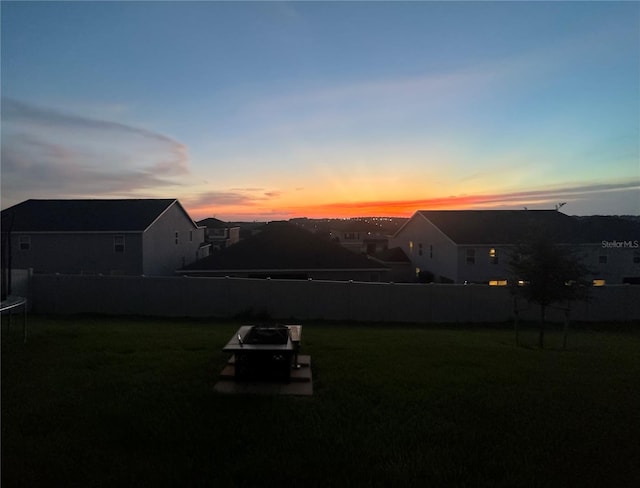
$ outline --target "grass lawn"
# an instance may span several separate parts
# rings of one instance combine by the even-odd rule
[[[314,397],[241,396],[218,394],[212,389],[227,357],[221,350],[238,323],[126,318],[30,316],[28,344],[22,344],[19,319],[8,335],[5,323],[2,328],[2,487],[24,486],[207,486],[211,487],[316,486],[371,486],[640,487],[640,334],[639,330],[573,330],[567,351],[560,350],[561,336],[558,331],[547,334],[548,349],[513,346],[513,331],[500,329],[304,324],[302,353],[312,355]],[[536,344],[537,332],[532,329],[520,333],[525,343]]]

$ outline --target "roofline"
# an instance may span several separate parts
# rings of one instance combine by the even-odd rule
[[[458,245],[458,243],[456,242],[449,236],[438,226],[429,219],[419,210],[414,213],[411,218],[408,219],[396,232],[391,238],[396,238],[404,229],[407,226],[418,216],[419,216],[434,227],[434,228],[454,245]]]
[[[445,232],[437,225],[429,219],[428,220],[427,216],[422,213],[422,211],[418,211],[418,214],[426,221],[430,224],[440,233],[454,245],[458,245],[459,244],[455,241]]]
[[[191,217],[181,204],[178,199],[173,199],[169,205],[167,205],[165,209],[142,231],[143,233],[150,229],[174,204],[177,204],[180,209],[185,215],[192,224],[195,229],[200,228]]]
[[[275,273],[290,272],[341,272],[348,271],[352,272],[359,271],[357,272],[368,271],[390,271],[390,269],[385,267],[386,268],[322,268],[318,269],[310,268],[300,268],[286,269],[282,268],[272,269],[225,269],[195,270],[179,269],[175,272],[182,273],[236,273],[259,272],[264,273],[271,272]]]
[[[21,230],[17,231],[13,230],[10,233],[15,235],[22,234],[31,234],[29,235],[38,234],[141,234],[145,231],[141,230],[126,230],[128,231],[115,230],[103,231],[105,230],[97,231],[37,231]],[[1,231],[4,233],[8,233],[10,231]]]
[[[397,237],[400,233],[413,219],[419,212],[420,211],[416,211],[411,217],[407,219],[407,220],[395,233],[391,235],[391,238],[393,238]]]
[[[497,246],[495,247],[504,246],[510,246],[512,247],[517,246],[521,243],[460,243],[454,242],[454,245],[459,246],[469,246],[484,247]],[[563,246],[563,245],[582,246],[602,246],[602,240],[597,242],[578,242],[580,243],[572,242],[553,242],[554,245],[558,245]]]

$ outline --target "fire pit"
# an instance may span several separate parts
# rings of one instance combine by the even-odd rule
[[[235,379],[242,381],[253,380],[290,381],[296,348],[291,339],[289,327],[282,325],[256,325],[252,326],[242,326],[234,335],[223,349],[224,352],[230,352],[234,354],[235,374]]]
[[[242,339],[242,344],[261,345],[283,345],[287,344],[289,337],[289,330],[287,327],[278,325],[274,326],[263,326],[259,325],[257,326],[252,326]]]

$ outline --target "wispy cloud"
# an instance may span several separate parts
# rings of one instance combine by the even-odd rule
[[[2,194],[3,206],[31,197],[64,196],[86,196],[131,195],[159,187],[176,184],[175,178],[188,174],[188,152],[187,147],[169,136],[145,129],[111,121],[96,119],[58,111],[12,99],[2,98]]]
[[[224,191],[215,191],[205,192],[197,194],[192,197],[187,197],[181,200],[190,213],[198,218],[214,215],[218,215],[231,213],[237,214],[242,213],[242,208],[246,212],[252,215],[256,215],[265,211],[259,207],[268,206],[269,201],[279,198],[284,193],[277,190],[266,190],[262,188],[234,188]]]
[[[253,206],[257,204],[258,199],[244,192],[238,191],[213,191],[201,193],[191,198],[187,197],[183,202],[188,208],[193,209],[216,207],[237,206]]]

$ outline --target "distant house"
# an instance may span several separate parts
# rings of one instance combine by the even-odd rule
[[[215,218],[208,218],[197,222],[199,226],[205,227],[205,240],[211,244],[212,250],[218,250],[223,249],[239,242],[240,238],[240,226],[230,224]]]
[[[410,259],[417,279],[447,283],[481,283],[497,285],[506,285],[509,274],[510,252],[516,244],[531,236],[544,234],[556,244],[569,246],[582,258],[585,265],[592,270],[594,284],[640,283],[640,224],[636,221],[619,217],[571,217],[555,210],[470,210],[466,211],[417,211],[392,239],[391,245],[401,247]]]
[[[332,221],[330,229],[330,237],[344,247],[356,253],[373,254],[384,252],[388,249],[388,237],[379,232],[381,230],[371,223],[360,220],[349,219],[341,221]]]
[[[110,200],[28,200],[2,211],[2,223],[3,243],[10,238],[11,246],[10,258],[12,268],[32,268],[35,273],[92,274],[119,275],[174,275],[175,270],[197,260],[208,253],[208,247],[204,242],[204,229],[197,226],[179,202],[174,199],[116,199]]]
[[[372,281],[386,281],[390,269],[379,262],[351,252],[336,244],[286,222],[273,222],[264,226],[261,232],[234,245],[213,254],[179,270],[180,274],[192,276],[226,276],[251,278],[314,279]]]

